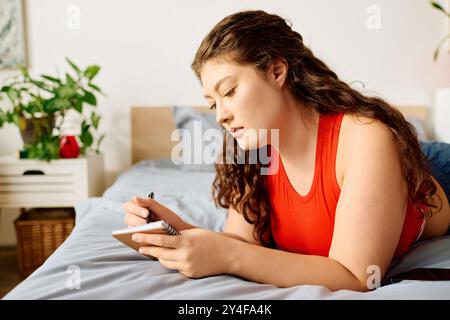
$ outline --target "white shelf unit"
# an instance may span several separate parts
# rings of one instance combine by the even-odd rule
[[[101,196],[104,190],[104,158],[103,154],[91,154],[87,156],[73,159],[60,159],[48,161],[25,159],[17,159],[15,155],[0,157],[0,208],[58,207],[73,207],[77,203],[91,197]]]

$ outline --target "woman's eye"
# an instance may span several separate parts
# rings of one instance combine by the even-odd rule
[[[235,92],[235,88],[234,88],[230,90],[223,96],[227,97],[231,97],[233,96]],[[214,105],[211,105],[209,109],[212,110],[216,108],[216,104],[212,104]]]
[[[225,97],[229,96],[228,97],[234,96],[233,95],[235,91],[235,88],[232,89],[225,94]]]

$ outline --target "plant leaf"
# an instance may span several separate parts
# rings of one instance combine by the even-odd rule
[[[446,40],[450,38],[450,33],[449,33],[441,39],[437,47],[434,52],[433,57],[433,61],[436,61],[438,58],[439,53],[440,49]]]
[[[15,104],[16,101],[19,97],[19,93],[17,89],[10,87],[9,87],[6,93],[8,97],[13,104]]]
[[[29,78],[29,74],[27,68],[24,64],[20,64],[17,66],[24,77],[24,78],[28,79]]]
[[[75,85],[76,81],[73,79],[74,78],[69,75],[71,74],[66,73],[66,79],[67,83],[71,86]]]
[[[89,130],[90,126],[90,125],[84,123],[84,125],[82,125],[82,130],[80,135],[79,138],[85,148],[88,148],[93,142],[93,137]]]
[[[97,65],[89,65],[84,72],[84,75],[90,80],[92,80],[99,71],[100,71],[100,67]]]
[[[79,76],[81,72],[81,71],[79,67],[67,57],[65,58],[66,60],[69,64],[76,72]]]
[[[97,101],[95,95],[88,91],[84,89],[83,90],[85,94],[83,98],[85,102],[91,105],[95,106],[97,105]]]
[[[20,118],[18,114],[14,113],[13,115],[12,113],[12,119],[14,123],[17,127],[19,126]]]
[[[1,92],[7,93],[10,88],[10,86],[4,86],[0,89],[0,93]]]
[[[45,79],[53,82],[59,84],[61,84],[61,80],[57,79],[57,78],[47,75],[41,75],[41,77]]]
[[[91,115],[91,121],[94,128],[97,129],[98,127],[99,122],[100,120],[100,116],[94,112],[92,112]]]
[[[433,61],[436,61],[438,59],[439,51],[440,48],[436,48],[433,55]]]
[[[59,86],[55,88],[55,95],[62,98],[71,98],[75,93],[76,95],[76,89],[71,86],[69,85],[71,84],[64,84],[66,85]]]
[[[89,84],[87,85],[96,91],[101,93],[102,92],[100,88],[97,86],[91,83],[87,83]]]
[[[37,86],[39,88],[49,92],[52,92],[52,90],[48,87],[47,86],[44,82],[36,80],[30,80],[30,82]]]
[[[6,121],[9,123],[13,123],[14,121],[14,112],[12,111],[7,111],[6,114]]]
[[[97,143],[96,147],[97,151],[97,153],[99,153],[99,149],[102,142],[105,137],[105,134],[102,134],[98,140]]]
[[[448,16],[449,14],[440,4],[435,1],[430,1],[431,6],[438,10],[442,12]]]
[[[74,105],[74,108],[77,112],[82,113],[82,102],[81,100],[77,100]]]
[[[6,120],[6,116],[2,110],[0,110],[0,128],[2,128],[4,123]]]

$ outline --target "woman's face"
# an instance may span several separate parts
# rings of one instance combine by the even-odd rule
[[[203,66],[200,73],[204,94],[209,106],[216,109],[216,121],[233,135],[242,149],[247,150],[261,147],[270,142],[270,129],[280,128],[281,114],[283,104],[282,83],[273,75],[273,67],[265,75],[249,65],[240,65],[221,58],[214,58],[207,61]],[[259,129],[267,129],[266,133]],[[238,127],[243,129],[235,131]]]

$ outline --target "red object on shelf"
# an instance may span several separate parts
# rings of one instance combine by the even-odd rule
[[[60,140],[60,149],[59,156],[62,158],[77,158],[79,155],[79,146],[78,144],[75,136],[62,136]]]

